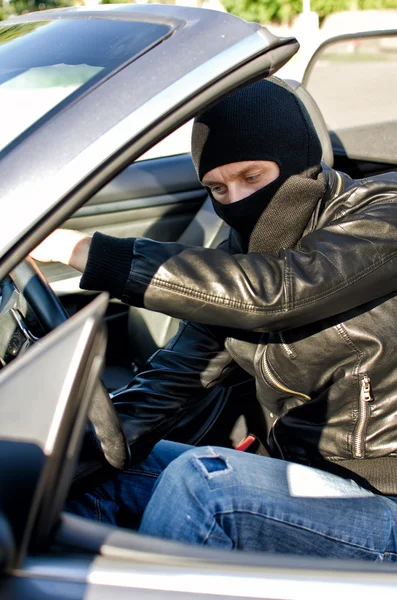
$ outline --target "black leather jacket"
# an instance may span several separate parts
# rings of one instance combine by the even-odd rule
[[[227,245],[216,250],[138,239],[134,242],[132,264],[121,300],[183,319],[179,331],[164,350],[157,352],[148,362],[147,369],[136,378],[134,388],[117,398],[117,408],[123,420],[137,460],[170,429],[177,420],[200,403],[209,389],[221,381],[238,364],[255,378],[258,400],[279,417],[270,434],[270,444],[274,456],[323,468],[368,481],[372,487],[386,494],[397,494],[397,172],[356,181],[331,169],[326,169],[327,191],[297,247],[283,251],[279,256],[240,253],[233,236]]]

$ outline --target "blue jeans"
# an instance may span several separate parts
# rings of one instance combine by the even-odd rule
[[[140,533],[214,547],[231,548],[299,555],[364,559],[375,561],[397,561],[397,499],[374,494],[351,481],[316,469],[284,461],[217,447],[193,447],[163,440],[154,449],[146,461],[119,474],[94,490],[68,502],[66,510],[91,518],[125,527],[139,527]]]

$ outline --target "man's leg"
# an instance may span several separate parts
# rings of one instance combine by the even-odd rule
[[[64,509],[69,512],[92,519],[125,527],[135,528],[139,525],[140,519],[152,493],[153,487],[158,477],[167,466],[171,462],[181,454],[192,448],[191,446],[174,442],[160,441],[155,447],[147,459],[138,465],[116,474],[111,478],[91,491],[79,495],[68,500],[65,505]]]
[[[199,447],[182,454],[169,465],[158,480],[141,522],[140,532],[156,536],[212,546],[300,555],[367,559],[372,560],[397,560],[396,526],[397,522],[397,500],[373,494],[351,481],[306,466],[221,448]]]

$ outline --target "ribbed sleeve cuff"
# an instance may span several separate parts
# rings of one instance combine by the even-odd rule
[[[80,288],[88,290],[107,291],[112,296],[121,298],[129,275],[132,259],[133,259],[135,238],[131,238],[123,239],[105,235],[97,231],[93,237],[91,243],[86,267],[80,282]]]

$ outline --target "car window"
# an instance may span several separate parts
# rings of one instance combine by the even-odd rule
[[[193,123],[193,119],[173,132],[140,157],[139,160],[142,160],[158,158],[175,155],[190,153],[191,141],[191,132]]]
[[[53,21],[41,21],[0,25],[0,109],[3,116],[0,132],[0,150],[55,107],[60,107],[63,101],[71,102],[76,92],[85,90],[110,73],[167,35],[171,29],[168,24],[98,19],[61,19]]]
[[[397,124],[395,105],[397,89],[397,80],[395,76],[397,65],[397,36],[377,33],[373,34],[364,33],[351,35],[326,42],[313,57],[304,76],[303,84],[317,102],[333,138],[334,151],[348,156],[352,158],[383,161],[393,163],[397,160],[397,144],[396,140]]]
[[[397,37],[375,37],[366,39],[358,38],[343,40],[329,45],[318,58],[315,69],[313,69],[307,83],[307,87],[316,99],[330,128],[335,129],[382,122],[396,119],[395,102],[397,87],[396,73],[397,63]]]

